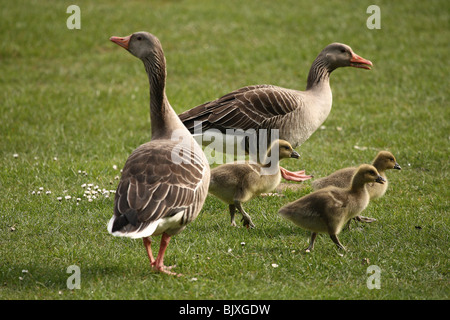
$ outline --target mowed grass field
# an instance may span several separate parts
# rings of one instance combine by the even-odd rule
[[[60,1],[1,1],[0,22],[1,38],[0,51],[0,299],[294,299],[449,299],[449,132],[448,77],[450,3],[446,1],[378,1],[381,11],[381,29],[368,29],[366,9],[372,2],[350,1]],[[354,224],[350,230],[341,232],[340,239],[348,251],[340,252],[326,234],[319,236],[313,253],[304,253],[310,235],[276,215],[279,207],[312,191],[309,180],[301,188],[284,192],[282,197],[258,197],[244,205],[257,227],[251,230],[230,227],[227,206],[212,196],[208,197],[199,217],[171,241],[165,257],[166,264],[177,264],[176,270],[185,276],[178,278],[152,272],[141,240],[112,237],[105,228],[113,212],[113,193],[106,192],[116,188],[121,169],[131,151],[150,139],[148,83],[142,62],[108,40],[110,36],[125,36],[140,30],[150,31],[161,40],[167,59],[167,96],[178,113],[246,85],[269,84],[304,90],[310,65],[320,51],[331,42],[342,42],[351,46],[356,53],[374,63],[372,71],[344,67],[332,73],[333,108],[323,127],[298,149],[302,158],[285,160],[282,165],[291,170],[304,169],[319,178],[343,167],[370,162],[379,150],[391,150],[404,170],[388,172],[389,188],[385,196],[371,203],[363,214],[378,220],[371,224]],[[81,10],[81,30],[71,30],[66,27],[67,6],[77,4]],[[380,269],[380,289],[369,289],[367,269],[372,264]],[[69,289],[67,268],[76,265],[80,271],[80,289]],[[98,192],[90,202],[84,195],[88,187]],[[154,253],[158,250],[159,236],[155,241]]]

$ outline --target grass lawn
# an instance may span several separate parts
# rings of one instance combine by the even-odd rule
[[[1,43],[0,50],[0,299],[373,299],[449,299],[449,136],[448,77],[450,3],[446,1],[378,1],[381,12],[381,29],[367,29],[366,24],[368,3],[357,1],[149,1],[18,1],[2,1],[0,16]],[[392,151],[404,170],[388,172],[389,189],[384,197],[371,203],[363,215],[376,218],[376,223],[353,225],[352,230],[341,232],[340,239],[348,251],[340,252],[326,235],[318,236],[314,252],[307,254],[303,251],[309,240],[308,232],[295,227],[276,214],[281,206],[311,192],[310,181],[297,191],[287,190],[284,197],[259,197],[244,205],[257,227],[253,230],[231,227],[226,205],[209,196],[199,217],[171,241],[166,256],[166,264],[177,264],[177,271],[185,275],[179,278],[151,272],[142,241],[112,237],[105,228],[113,209],[113,197],[103,190],[115,190],[120,170],[131,151],[150,139],[148,82],[141,62],[108,40],[111,35],[122,36],[141,30],[152,32],[161,40],[168,63],[167,96],[178,113],[246,85],[266,83],[303,90],[310,65],[319,52],[330,42],[345,42],[358,54],[374,63],[372,71],[350,68],[337,69],[332,75],[333,108],[323,127],[299,148],[300,160],[288,159],[282,165],[291,170],[306,169],[307,173],[320,177],[340,168],[371,161],[379,150]],[[75,3],[81,8],[81,30],[68,30],[66,7]],[[370,290],[367,285],[369,265],[379,266],[381,288]],[[80,268],[80,289],[69,289],[67,268],[74,265]],[[91,203],[84,195],[88,185],[99,192]]]

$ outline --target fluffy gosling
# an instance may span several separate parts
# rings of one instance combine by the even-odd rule
[[[348,221],[361,213],[367,206],[370,200],[369,194],[365,186],[368,183],[377,183],[382,184],[386,181],[379,173],[375,167],[367,164],[362,164],[357,170],[352,178],[350,186],[343,188],[332,186],[327,187],[311,193],[299,199],[284,206],[279,210],[279,214],[284,218],[291,221],[296,225],[304,229],[311,231],[311,240],[306,252],[312,251],[314,247],[314,243],[317,233],[328,233],[333,242],[341,249],[345,250],[345,248],[340,242],[337,236]]]
[[[388,187],[388,180],[386,175],[386,171],[392,169],[402,170],[393,154],[388,151],[380,151],[375,158],[372,163],[379,173],[385,180],[385,184],[369,183],[366,186],[371,200],[382,197],[385,193]],[[349,167],[338,170],[326,177],[317,179],[311,183],[314,190],[318,190],[332,185],[338,187],[344,188],[350,185],[352,177],[355,173],[358,167]],[[357,216],[356,219],[363,222],[372,222],[377,220],[372,218]]]
[[[211,170],[211,178],[209,188],[209,192],[224,202],[228,204],[231,218],[231,225],[236,227],[235,216],[236,208],[242,215],[243,226],[254,228],[255,226],[247,212],[243,209],[242,204],[263,193],[273,191],[280,183],[282,173],[280,172],[279,161],[286,158],[299,158],[299,154],[294,150],[290,143],[284,140],[275,140],[269,148],[266,154],[266,159],[271,158],[274,163],[261,164],[248,162],[234,162],[221,165]],[[277,147],[278,157],[271,157],[271,153]]]

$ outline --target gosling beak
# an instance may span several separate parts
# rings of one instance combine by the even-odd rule
[[[300,157],[299,152],[298,154],[295,150],[291,153],[290,158],[294,158],[298,159]]]
[[[384,184],[386,181],[383,177],[379,175],[377,179],[374,181],[381,184]]]
[[[350,66],[353,67],[366,69],[370,70],[373,65],[372,62],[366,59],[365,59],[354,53],[352,53],[352,57],[350,61]]]
[[[131,34],[130,36],[124,37],[120,37],[112,36],[109,40],[128,50],[130,38],[131,38]]]
[[[393,169],[401,170],[401,166],[396,162]]]

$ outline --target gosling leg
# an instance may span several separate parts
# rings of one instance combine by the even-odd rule
[[[318,233],[312,232],[311,235],[310,243],[308,247],[305,251],[306,252],[310,252],[312,251],[314,247],[314,244],[317,234]]]
[[[345,247],[341,244],[337,236],[338,235],[330,234],[330,237],[332,240],[338,247],[339,248],[345,251],[346,251]]]
[[[349,230],[351,229],[351,223],[353,219],[349,219],[344,228],[344,229]],[[356,219],[358,218],[353,218]]]
[[[241,203],[237,200],[235,200],[234,203],[235,206],[243,216],[242,220],[244,223],[242,224],[248,228],[255,228],[255,226],[252,221],[250,216],[245,211],[242,207]]]
[[[235,216],[235,214],[236,208],[234,204],[229,204],[229,208],[231,220],[231,226],[232,226],[236,227]]]

